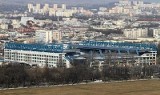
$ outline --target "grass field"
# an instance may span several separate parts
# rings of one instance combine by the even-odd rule
[[[0,95],[160,95],[160,80],[149,80],[145,81],[141,81],[131,82],[113,83],[109,83],[91,84],[83,85],[67,86],[57,87],[39,88],[30,88],[24,89],[10,90],[6,90],[0,91]]]

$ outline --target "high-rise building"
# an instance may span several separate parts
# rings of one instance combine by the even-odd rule
[[[56,16],[56,10],[52,8],[49,8],[49,16]]]
[[[154,28],[153,31],[153,37],[158,38],[160,38],[160,29],[158,28]]]
[[[40,4],[36,4],[34,11],[34,12],[39,13],[40,13],[41,7],[41,5]]]
[[[53,43],[51,42],[56,41],[60,42],[62,38],[62,34],[61,31],[57,30],[37,30],[35,34],[36,38],[35,36],[36,42],[41,43]]]
[[[62,39],[62,35],[61,31],[55,30],[53,32],[53,40],[60,42]]]
[[[119,0],[119,5],[122,6],[126,6],[131,5],[131,1],[127,0]]]
[[[40,4],[36,4],[36,6],[31,5],[33,4],[28,4],[28,8],[29,12],[36,14],[40,14],[52,16],[57,16],[70,17],[75,13],[80,12],[84,12],[84,11],[83,7],[81,7],[78,9],[75,7],[71,9],[67,9],[66,6],[66,4],[62,4],[62,7],[60,8],[59,9],[58,4],[53,4],[52,8],[51,6],[50,8],[49,4],[44,4],[44,5],[42,8]]]
[[[58,9],[58,5],[56,4],[54,4],[53,7],[56,11]]]
[[[65,10],[66,10],[66,4],[62,4],[62,9]]]
[[[45,4],[43,8],[44,13],[47,13],[49,10],[49,4]]]
[[[36,42],[41,43],[52,43],[53,36],[53,32],[50,30],[37,30],[35,34],[35,36]]]
[[[33,8],[33,4],[28,4],[28,8],[29,12],[32,12]]]
[[[136,0],[132,1],[134,5],[143,5],[144,4],[143,0]]]
[[[40,10],[41,6],[40,4],[36,4],[36,9],[39,10]]]
[[[8,24],[3,23],[1,24],[0,25],[0,29],[8,29]]]

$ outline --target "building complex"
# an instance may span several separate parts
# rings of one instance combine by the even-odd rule
[[[156,64],[157,48],[154,44],[150,44],[132,43],[120,42],[116,42],[88,41],[85,41],[77,43],[61,44],[33,44],[13,43],[6,43],[5,46],[4,53],[4,57],[5,61],[12,62],[26,63],[32,66],[35,65],[42,67],[46,66],[46,63],[49,67],[53,67],[64,66],[68,68],[72,66],[72,63],[76,60],[82,61],[85,60],[89,60],[89,62],[90,66],[96,66],[100,67],[105,65],[108,64],[113,65],[117,64],[122,65],[139,65],[143,66],[148,65],[152,65]],[[98,62],[97,66],[93,62]]]

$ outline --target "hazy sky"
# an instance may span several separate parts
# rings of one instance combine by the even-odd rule
[[[34,2],[39,3],[59,3],[74,4],[87,4],[85,3],[90,4],[102,4],[110,2],[119,1],[117,0],[0,0],[1,5],[3,3],[10,3],[8,4],[16,3],[21,4],[32,3],[36,3]],[[160,2],[160,0],[145,0],[143,1],[152,2]]]

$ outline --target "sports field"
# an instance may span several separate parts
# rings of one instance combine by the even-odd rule
[[[160,95],[160,80],[148,80],[146,81],[140,81],[130,82],[112,83],[103,83],[91,84],[81,85],[65,86],[53,87],[35,88],[18,89],[16,90],[6,90],[0,91],[0,95]]]

